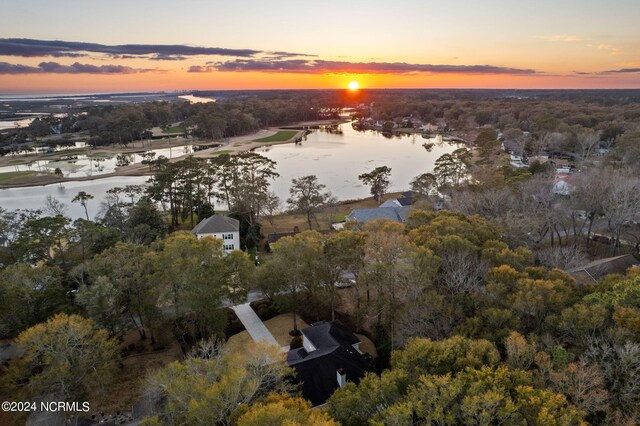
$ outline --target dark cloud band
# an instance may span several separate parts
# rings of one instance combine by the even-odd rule
[[[271,53],[250,49],[233,49],[213,47],[201,47],[185,45],[128,44],[124,45],[107,45],[95,43],[27,39],[15,38],[1,38],[0,43],[0,56],[40,57],[44,56],[63,57],[75,57],[84,56],[85,52],[98,53],[122,57],[140,55],[153,55],[151,59],[162,60],[178,60],[182,57],[200,55],[210,55],[244,57],[249,57],[263,53]],[[281,56],[289,57],[294,56],[310,56],[308,55],[284,52],[276,52]]]
[[[603,73],[640,73],[640,68],[622,68],[624,69],[611,70],[603,71]]]
[[[152,71],[148,69],[137,69],[120,65],[102,65],[98,66],[89,64],[83,64],[76,62],[70,65],[63,65],[56,62],[43,62],[36,66],[31,66],[16,64],[12,64],[5,62],[0,62],[0,74],[41,74],[45,73],[56,74],[131,74]]]
[[[214,70],[232,72],[253,71],[295,73],[358,73],[381,74],[430,73],[454,73],[477,74],[539,74],[534,69],[523,69],[485,65],[448,65],[414,64],[394,62],[390,63],[384,62],[359,62],[312,60],[298,59],[276,60],[252,59],[237,59],[230,61],[226,61],[203,67],[194,66],[189,69],[190,72],[206,72]]]

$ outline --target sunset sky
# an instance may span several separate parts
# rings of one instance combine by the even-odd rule
[[[104,0],[3,0],[0,9],[0,93],[65,93],[213,89],[342,88],[355,79],[363,88],[439,87],[458,88],[640,88],[640,0],[540,0],[536,1],[470,0],[324,1]]]

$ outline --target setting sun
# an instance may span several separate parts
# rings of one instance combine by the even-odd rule
[[[356,81],[352,81],[348,84],[348,88],[351,90],[358,90],[360,87],[359,83]]]

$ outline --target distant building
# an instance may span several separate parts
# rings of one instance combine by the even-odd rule
[[[347,222],[351,222],[366,223],[373,220],[380,219],[389,219],[397,222],[404,223],[410,214],[412,210],[410,206],[405,206],[399,207],[395,206],[389,207],[382,207],[372,208],[356,209],[352,210],[346,218]]]
[[[536,156],[532,156],[528,158],[528,163],[531,164],[535,162],[537,162],[540,164],[545,164],[549,161],[549,157],[545,155],[540,155]]]
[[[226,252],[229,252],[235,250],[240,250],[240,244],[239,221],[230,217],[218,215],[214,215],[202,220],[191,232],[199,239],[205,237],[213,237],[223,240],[223,247]]]
[[[301,330],[303,339],[303,347],[291,350],[287,353],[287,365],[295,369],[297,380],[302,383],[302,396],[316,406],[324,404],[336,389],[345,386],[347,381],[358,383],[367,372],[375,372],[375,368],[372,363],[360,350],[360,340],[353,334],[334,322],[320,322]]]
[[[571,194],[576,188],[576,183],[577,175],[573,174],[562,173],[558,173],[555,178],[553,188],[553,193],[566,196]]]

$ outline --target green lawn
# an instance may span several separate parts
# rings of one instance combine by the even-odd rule
[[[0,183],[7,183],[13,179],[23,177],[35,175],[37,173],[34,171],[15,171],[17,172],[12,172],[0,173]]]
[[[297,134],[297,131],[293,130],[282,130],[284,131],[279,131],[273,135],[266,137],[254,140],[254,142],[280,142],[289,140]]]
[[[184,127],[183,127],[179,125],[177,126],[170,127],[164,130],[163,129],[163,133],[167,134],[184,133],[185,131]]]
[[[218,150],[220,151],[215,151],[211,152],[211,155],[214,156],[225,154],[228,154],[234,152],[231,150]]]

